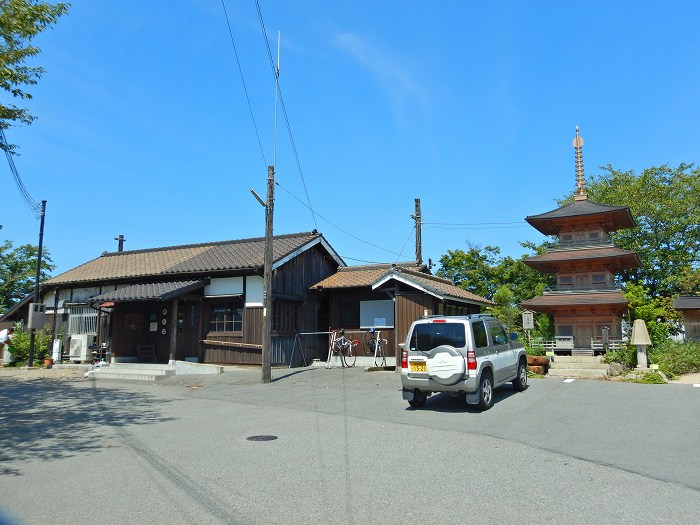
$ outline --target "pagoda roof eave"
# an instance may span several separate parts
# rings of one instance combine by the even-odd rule
[[[555,250],[529,258],[523,259],[523,263],[536,270],[549,273],[555,273],[562,264],[575,264],[578,262],[588,264],[596,262],[603,263],[612,267],[617,270],[639,268],[642,266],[637,254],[634,252],[614,247],[600,247],[596,248],[587,248],[563,250]]]
[[[540,214],[526,217],[525,220],[532,226],[545,235],[558,235],[562,230],[561,223],[577,219],[581,220],[585,219],[589,222],[600,222],[605,231],[614,231],[620,229],[631,228],[637,226],[627,206],[614,206],[602,204],[586,199],[581,199],[570,203],[550,211]]]

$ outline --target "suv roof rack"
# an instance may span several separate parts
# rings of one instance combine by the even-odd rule
[[[493,314],[479,313],[472,313],[474,314],[460,315],[439,315],[437,314],[420,316],[419,320],[420,319],[445,318],[460,318],[464,319],[487,318],[494,318]]]

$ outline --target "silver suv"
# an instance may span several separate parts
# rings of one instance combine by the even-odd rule
[[[453,395],[463,395],[468,404],[476,404],[484,411],[493,405],[493,389],[511,381],[516,392],[527,389],[527,364],[524,346],[516,342],[517,336],[509,338],[499,320],[493,316],[482,314],[474,314],[466,316],[429,316],[413,322],[408,332],[406,342],[400,345],[402,349],[401,376],[404,398],[413,407],[417,408],[424,405],[428,396],[435,392],[447,392]]]

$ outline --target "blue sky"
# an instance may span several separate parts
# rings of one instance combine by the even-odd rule
[[[255,0],[224,0],[248,95],[246,99],[221,0],[119,1],[73,0],[69,14],[36,40],[42,51],[35,63],[47,68],[28,105],[39,118],[33,125],[7,129],[7,139],[21,148],[15,163],[33,199],[48,200],[44,241],[56,265],[55,275],[117,248],[116,235],[124,234],[126,250],[264,236],[264,211],[248,190],[265,195],[267,168],[276,159],[275,235],[319,229],[347,263],[410,261],[414,256],[414,198],[421,198],[423,217],[423,257],[437,262],[447,251],[491,244],[514,258],[526,253],[518,242],[545,240],[523,219],[549,210],[575,186],[573,136],[580,125],[586,175],[597,174],[606,163],[623,170],[696,161],[700,134],[700,41],[697,37],[700,8],[698,2],[269,1],[259,1],[274,60],[278,31],[282,33],[280,84],[305,185],[300,174],[283,115],[278,105],[276,151],[274,155],[275,87]],[[21,200],[5,162],[0,172],[3,188],[0,240],[37,244],[39,223]],[[315,217],[305,205],[307,192]]]

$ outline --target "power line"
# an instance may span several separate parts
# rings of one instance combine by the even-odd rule
[[[394,262],[398,262],[399,258],[401,257],[406,246],[412,235],[415,230],[415,224],[414,224],[404,244],[401,249],[400,254],[396,261]]]
[[[296,200],[301,204],[309,209],[317,216],[336,229],[354,239],[368,245],[385,251],[393,255],[400,257],[402,256],[402,254],[390,250],[384,247],[370,242],[362,239],[338,226],[323,216],[312,210],[309,206],[296,196],[288,190],[282,186],[276,181],[275,183],[278,187],[284,191]]]
[[[243,73],[231,27],[226,8],[224,0],[222,0],[222,5],[227,25],[239,72],[244,91],[253,125],[265,167],[268,165],[265,157],[264,151],[258,130],[254,116]]]
[[[40,211],[41,205],[34,200],[31,196],[23,183],[18,171],[16,167],[5,136],[4,130],[0,128],[0,142],[2,145],[11,171],[16,185],[23,200],[29,209],[35,214],[35,218],[38,220],[40,216]]]
[[[298,153],[295,143],[281,89],[279,85],[279,77],[277,68],[275,66],[267,35],[261,10],[259,0],[256,0],[256,4],[260,23],[273,75],[277,83],[277,92],[284,117],[291,145],[308,204],[308,208],[311,212],[313,221],[317,229],[316,215],[311,204],[309,195]]]
[[[524,222],[523,221],[499,222],[486,222],[464,223],[458,223],[436,222],[422,222],[422,224],[427,225],[455,226],[474,226],[481,225],[485,226],[496,225],[502,225],[521,224]]]

